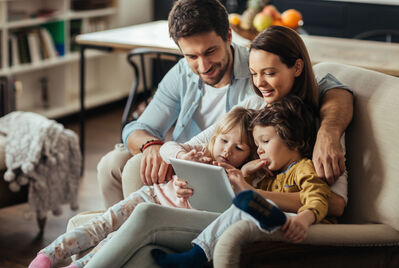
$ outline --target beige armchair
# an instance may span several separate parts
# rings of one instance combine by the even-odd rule
[[[307,239],[301,244],[292,244],[284,241],[281,232],[266,236],[252,224],[244,221],[235,223],[223,235],[216,247],[214,257],[214,267],[221,267],[308,267],[399,267],[399,118],[399,78],[372,71],[346,65],[331,63],[321,63],[314,67],[316,75],[320,76],[328,72],[353,89],[355,95],[354,118],[346,133],[349,200],[340,225],[326,225],[320,224],[311,226]]]
[[[279,231],[271,235],[266,235],[257,229],[255,225],[244,221],[238,222],[228,228],[216,245],[214,256],[214,267],[366,267],[399,267],[399,196],[397,192],[399,188],[399,121],[397,117],[399,113],[399,78],[372,71],[340,64],[324,63],[315,66],[316,75],[320,76],[328,72],[353,89],[355,96],[354,119],[346,133],[347,143],[347,166],[349,174],[349,203],[339,225],[314,225],[310,227],[307,239],[301,244],[294,244],[286,242]],[[89,267],[109,267],[108,263],[123,262],[122,267],[157,267],[150,255],[149,251],[155,245],[148,245],[146,241],[139,245],[140,250],[129,249],[137,235],[147,234],[142,230],[149,232],[146,239],[150,240],[155,237],[156,228],[152,230],[145,221],[159,221],[160,237],[164,228],[177,228],[181,235],[188,235],[181,240],[180,251],[185,247],[190,247],[189,242],[196,236],[196,232],[183,232],[188,228],[180,228],[179,223],[185,220],[179,217],[179,210],[173,211],[174,218],[164,223],[164,219],[172,209],[153,209],[141,214],[140,220],[147,229],[142,229],[138,226],[128,226],[107,243],[97,260],[89,263]],[[72,229],[91,219],[94,214],[76,216],[69,223],[68,230]],[[197,220],[197,233],[206,226],[210,219],[205,217]],[[125,167],[124,173],[133,174],[139,162],[131,162],[131,172]],[[173,240],[179,240],[177,235]]]

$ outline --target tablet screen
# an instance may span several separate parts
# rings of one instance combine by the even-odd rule
[[[222,167],[192,161],[177,159],[170,159],[171,163],[174,169],[176,174],[180,179],[188,182],[190,188],[194,189],[194,194],[189,200],[192,207],[197,209],[218,212],[222,212],[231,206],[234,193],[226,173]]]

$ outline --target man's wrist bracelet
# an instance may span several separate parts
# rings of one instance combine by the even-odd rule
[[[149,140],[147,141],[141,146],[140,151],[142,152],[147,148],[153,145],[163,145],[164,143],[163,141],[154,139],[153,140]]]

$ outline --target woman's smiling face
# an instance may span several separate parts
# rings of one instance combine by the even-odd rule
[[[278,55],[262,50],[256,49],[252,49],[249,56],[249,67],[253,82],[255,86],[261,93],[266,103],[272,103],[281,99],[289,94],[294,84],[295,78],[301,74],[302,68],[298,69],[295,64],[293,67],[289,68],[281,61]]]

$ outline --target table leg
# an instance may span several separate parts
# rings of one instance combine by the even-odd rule
[[[86,48],[83,44],[80,47],[80,146],[82,158],[82,169],[81,174],[83,175],[84,166],[84,162],[85,140],[85,89],[85,58],[84,53]]]

